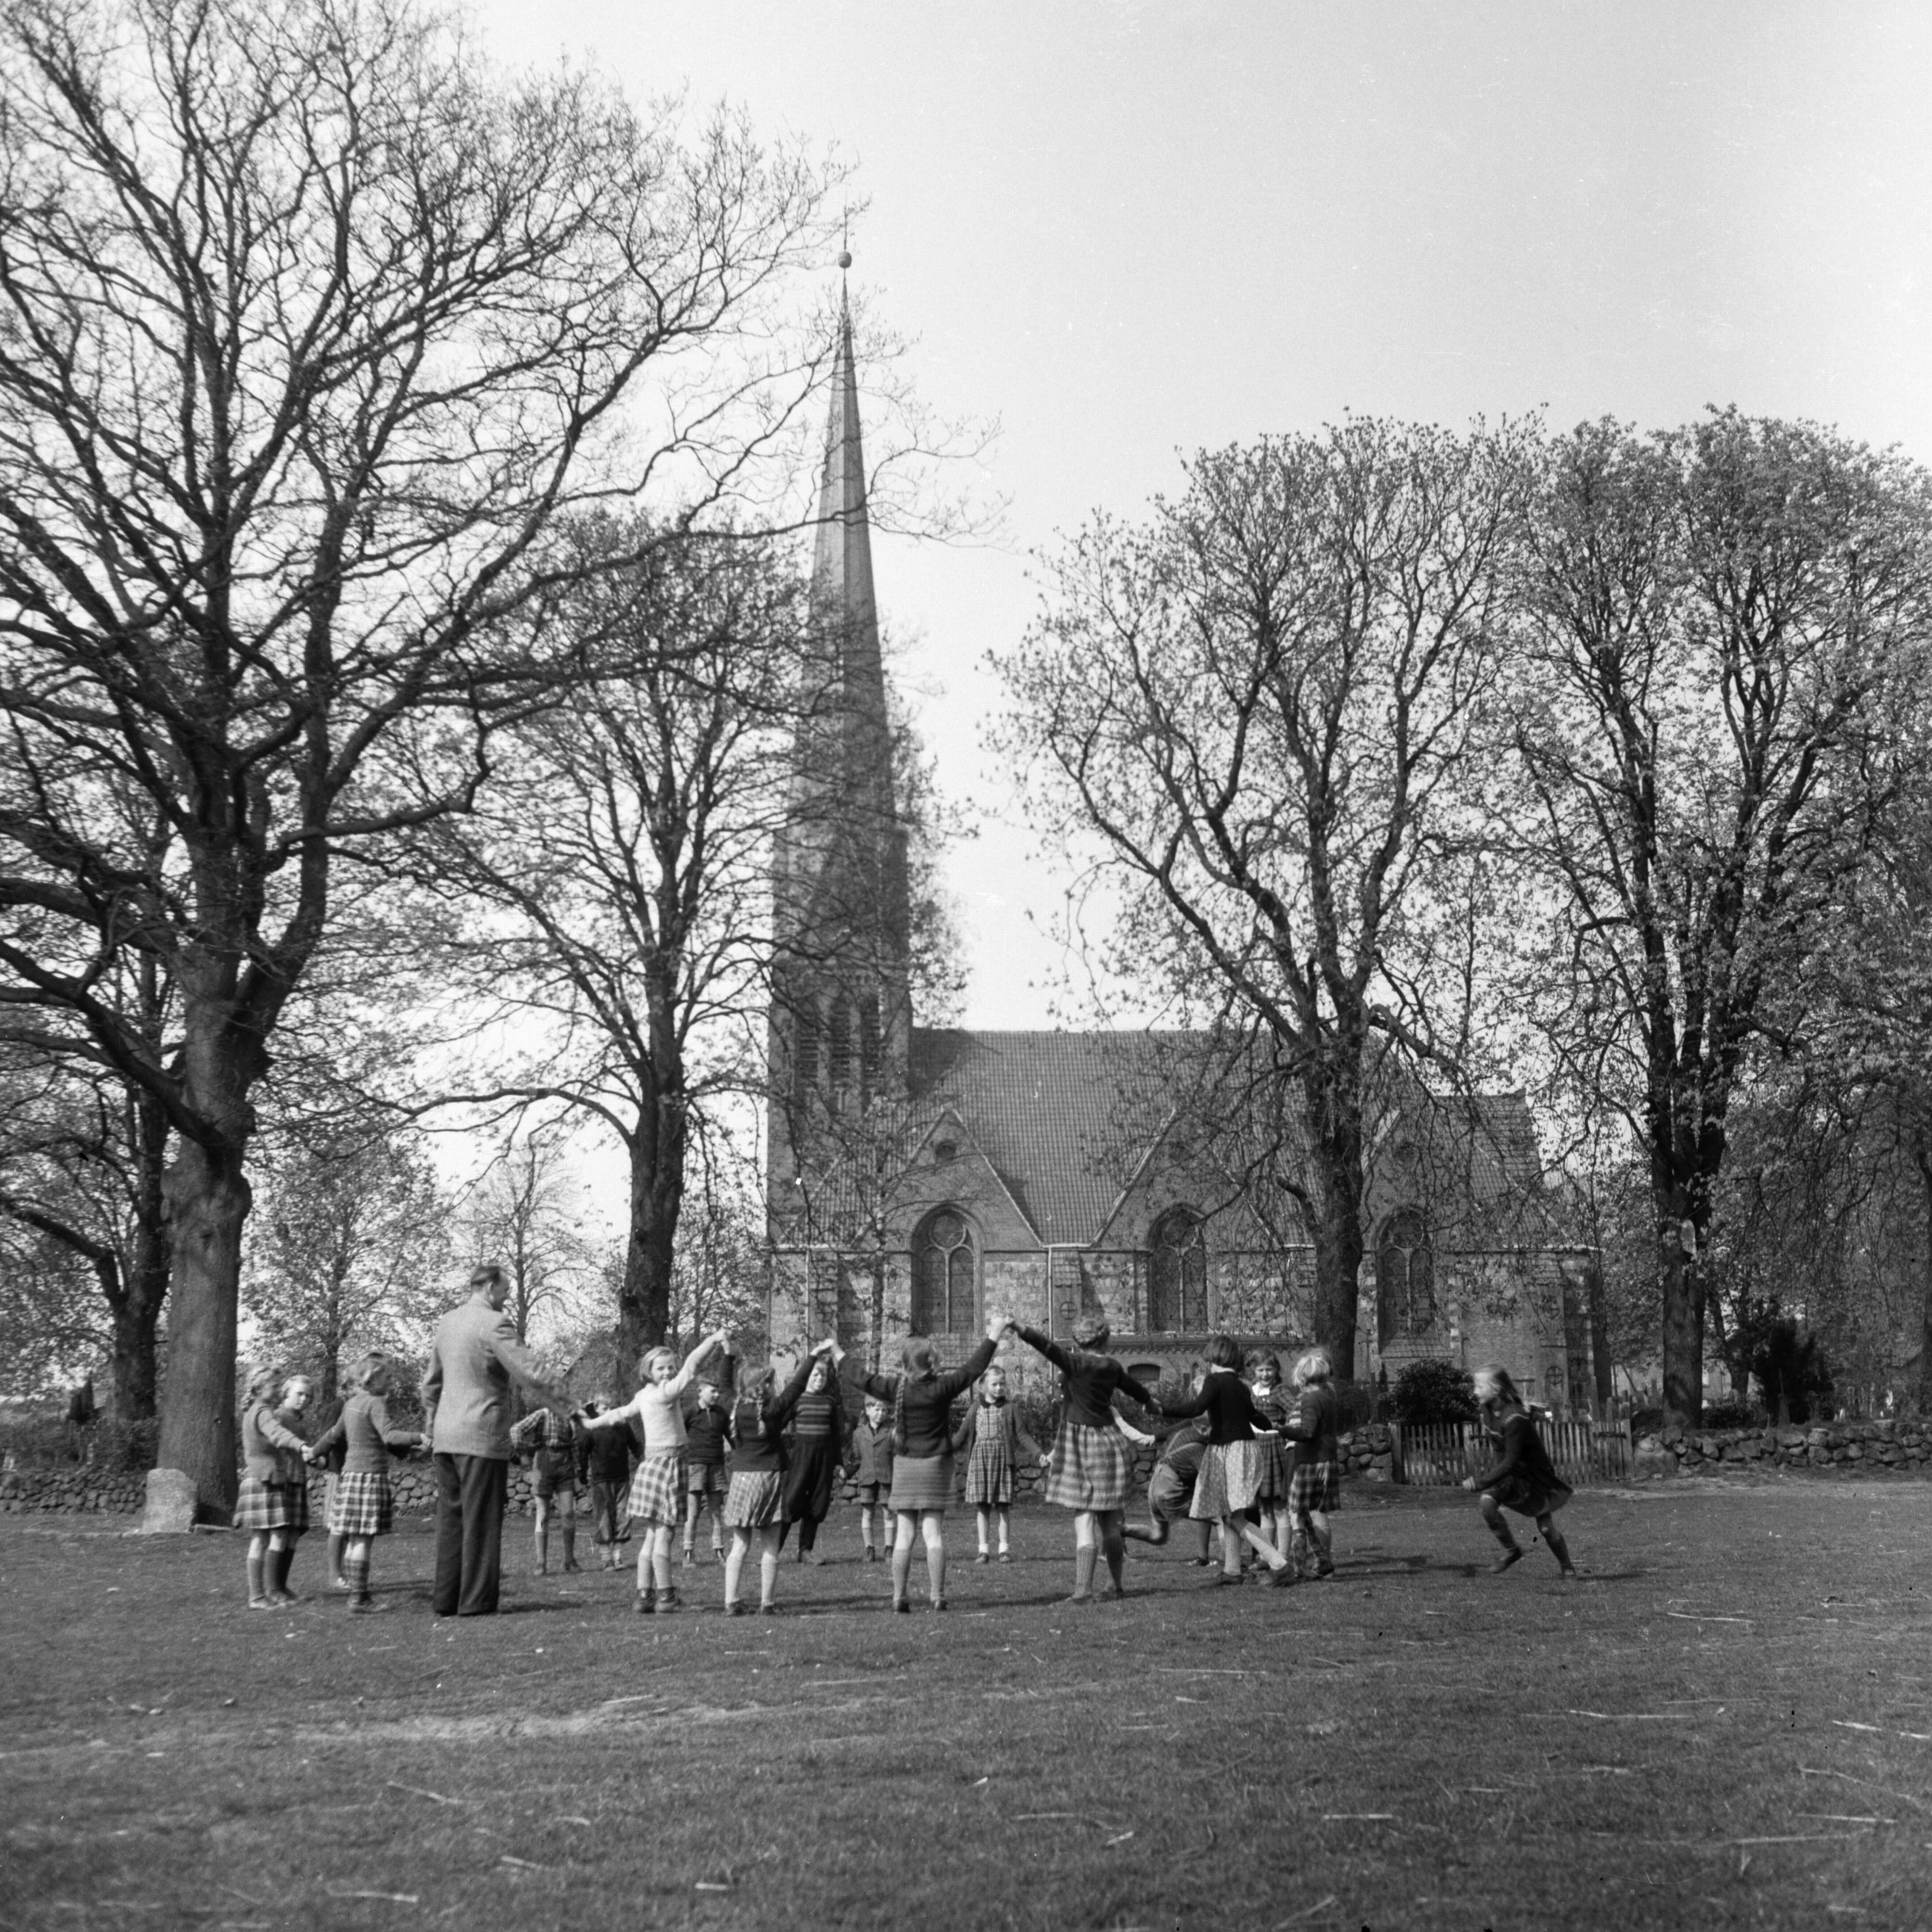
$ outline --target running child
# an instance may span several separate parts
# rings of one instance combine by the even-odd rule
[[[977,1399],[969,1407],[963,1426],[951,1444],[955,1456],[965,1456],[964,1500],[975,1507],[977,1538],[976,1564],[989,1562],[988,1532],[991,1520],[997,1519],[999,1561],[1010,1564],[1010,1513],[1015,1477],[1022,1456],[1033,1461],[1046,1461],[1042,1451],[1024,1428],[1016,1405],[1009,1400],[1005,1372],[995,1365],[982,1378]]]
[[[1144,1529],[1130,1525],[1124,1530],[1124,1537],[1160,1547],[1168,1543],[1173,1524],[1187,1520],[1196,1549],[1191,1561],[1196,1567],[1208,1567],[1212,1525],[1207,1521],[1191,1519],[1188,1512],[1207,1446],[1207,1425],[1198,1417],[1164,1423],[1156,1432],[1162,1445],[1148,1487],[1148,1526]],[[1202,1378],[1197,1372],[1194,1385],[1198,1389]]]
[[[547,1575],[550,1532],[554,1521],[560,1527],[565,1573],[578,1572],[580,1567],[576,1558],[574,1513],[580,1456],[587,1441],[579,1422],[562,1419],[548,1407],[539,1407],[511,1428],[509,1438],[514,1452],[532,1457],[535,1507],[534,1543],[537,1575]]]
[[[723,1562],[722,1513],[727,1483],[725,1471],[730,1416],[722,1402],[720,1382],[706,1379],[698,1384],[696,1405],[686,1418],[688,1447],[688,1508],[683,1534],[683,1563],[687,1568],[694,1565],[695,1540],[699,1519],[708,1507],[711,1519],[711,1548],[715,1560]]]
[[[851,1432],[850,1445],[856,1456],[854,1467],[865,1561],[877,1562],[879,1553],[874,1541],[875,1512],[880,1529],[890,1532],[887,1514],[893,1467],[893,1449],[885,1404],[876,1398],[866,1399],[861,1421]]]
[[[1064,1399],[1062,1417],[1051,1457],[1045,1500],[1075,1513],[1075,1584],[1069,1603],[1090,1603],[1096,1560],[1104,1554],[1115,1599],[1124,1594],[1125,1508],[1132,1468],[1112,1405],[1121,1396],[1158,1415],[1160,1402],[1104,1351],[1111,1337],[1108,1325],[1102,1317],[1086,1315],[1076,1321],[1072,1331],[1075,1347],[1067,1348],[1040,1331],[1016,1324],[1014,1333],[1061,1370]]]
[[[1165,1409],[1170,1420],[1204,1414],[1208,1421],[1208,1443],[1189,1513],[1194,1521],[1220,1522],[1223,1534],[1222,1567],[1216,1581],[1222,1585],[1240,1583],[1240,1546],[1246,1542],[1268,1566],[1270,1583],[1278,1586],[1297,1581],[1292,1565],[1245,1516],[1257,1493],[1264,1421],[1238,1372],[1241,1352],[1230,1336],[1220,1333],[1210,1336],[1205,1353],[1208,1373],[1198,1393]]]
[[[644,1457],[634,1478],[628,1499],[631,1516],[643,1529],[638,1559],[635,1610],[638,1615],[672,1614],[680,1606],[671,1579],[671,1544],[684,1508],[687,1480],[687,1435],[680,1399],[704,1361],[728,1344],[728,1333],[720,1330],[700,1341],[680,1366],[672,1349],[661,1346],[647,1350],[640,1362],[643,1384],[630,1402],[584,1420],[588,1430],[602,1432],[623,1425],[634,1416],[641,1421],[645,1438]]]
[[[1505,1508],[1534,1520],[1538,1531],[1558,1563],[1562,1579],[1574,1579],[1576,1575],[1564,1539],[1556,1527],[1555,1513],[1570,1501],[1574,1492],[1555,1471],[1532,1417],[1508,1371],[1492,1364],[1478,1369],[1473,1378],[1484,1426],[1497,1459],[1485,1474],[1464,1479],[1464,1489],[1480,1492],[1480,1506],[1485,1521],[1503,1549],[1492,1573],[1506,1571],[1523,1555],[1501,1512]]]
[[[309,1447],[304,1438],[278,1417],[272,1399],[282,1380],[278,1369],[265,1366],[250,1375],[238,1432],[244,1465],[233,1526],[250,1534],[245,1561],[250,1610],[266,1610],[297,1600],[285,1586],[294,1540],[308,1526],[309,1513],[304,1458]]]
[[[384,1354],[372,1352],[358,1360],[347,1377],[352,1392],[335,1423],[314,1446],[316,1453],[340,1450],[344,1464],[336,1481],[327,1520],[330,1536],[344,1540],[344,1567],[350,1590],[347,1609],[355,1614],[381,1613],[392,1606],[374,1600],[369,1588],[372,1539],[392,1531],[393,1501],[388,1473],[389,1455],[427,1446],[428,1436],[394,1425],[386,1405],[392,1387],[392,1365]]]
[[[782,1516],[782,1500],[786,1459],[784,1433],[786,1422],[805,1390],[813,1369],[833,1348],[827,1340],[802,1356],[783,1390],[775,1393],[776,1372],[768,1364],[748,1378],[733,1405],[730,1420],[730,1471],[724,1519],[733,1538],[724,1570],[724,1610],[730,1616],[747,1614],[740,1594],[743,1564],[754,1543],[758,1549],[760,1591],[759,1615],[778,1615],[774,1599]]]

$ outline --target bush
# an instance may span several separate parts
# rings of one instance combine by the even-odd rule
[[[1358,1382],[1337,1382],[1334,1386],[1338,1411],[1338,1431],[1346,1434],[1378,1419],[1378,1392],[1372,1385]]]
[[[1396,1418],[1402,1423],[1414,1425],[1473,1421],[1479,1414],[1472,1376],[1455,1363],[1446,1360],[1424,1360],[1406,1365],[1398,1374],[1392,1399]]]
[[[1735,1397],[1705,1405],[1702,1410],[1701,1426],[1706,1430],[1746,1429],[1766,1426],[1768,1418],[1757,1405]]]
[[[154,1466],[159,1426],[155,1418],[131,1422],[104,1414],[88,1425],[71,1425],[62,1416],[48,1414],[13,1418],[0,1427],[0,1451],[25,1470],[90,1466],[106,1473],[144,1472]]]

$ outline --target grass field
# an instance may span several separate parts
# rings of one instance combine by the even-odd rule
[[[147,1539],[11,1518],[0,1526],[0,1918],[8,1927],[1900,1927],[1932,1925],[1932,1484],[1768,1479],[1579,1495],[1565,1518],[1583,1579],[1564,1586],[1540,1548],[1502,1578],[1468,1499],[1454,1492],[1353,1491],[1337,1523],[1338,1579],[1287,1591],[1216,1590],[1171,1546],[1134,1557],[1126,1603],[1069,1609],[1070,1531],[1058,1512],[1021,1511],[1011,1567],[972,1566],[970,1522],[956,1515],[950,1614],[886,1615],[886,1570],[854,1563],[850,1513],[828,1526],[835,1564],[782,1569],[782,1618],[724,1619],[718,1570],[688,1572],[696,1614],[634,1618],[626,1579],[529,1576],[527,1535],[513,1522],[506,1615],[441,1625],[427,1611],[428,1535],[406,1532],[377,1545],[376,1585],[396,1614],[356,1621],[324,1594],[272,1616],[244,1611],[239,1538]],[[293,1579],[312,1593],[322,1564],[312,1537]]]

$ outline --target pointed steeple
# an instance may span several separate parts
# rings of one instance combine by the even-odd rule
[[[842,299],[820,487],[812,587],[814,619],[821,627],[838,635],[844,679],[849,686],[856,677],[875,684],[879,678],[879,650],[862,434],[850,305]]]

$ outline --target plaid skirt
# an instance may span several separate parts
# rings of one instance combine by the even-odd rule
[[[1126,1444],[1117,1431],[1074,1423],[1064,1423],[1055,1442],[1044,1498],[1048,1504],[1078,1512],[1111,1512],[1125,1508],[1131,1471]]]
[[[895,1513],[915,1513],[945,1510],[952,1499],[954,1481],[955,1461],[949,1450],[932,1457],[898,1456],[895,1459],[890,1507]]]
[[[675,1525],[684,1520],[688,1477],[688,1457],[684,1450],[646,1456],[634,1474],[628,1497],[628,1513],[632,1519],[644,1525]]]
[[[310,1522],[307,1483],[268,1483],[249,1475],[243,1477],[232,1524],[236,1529],[256,1531],[284,1529],[306,1530]]]
[[[1260,1474],[1265,1444],[1251,1438],[1224,1444],[1209,1444],[1205,1449],[1189,1516],[1194,1519],[1216,1521],[1227,1516],[1240,1514],[1258,1500]]]
[[[1300,1523],[1313,1512],[1328,1513],[1340,1510],[1341,1495],[1338,1465],[1330,1460],[1298,1465],[1292,1472],[1287,1495],[1287,1508],[1292,1520]]]
[[[1256,1501],[1265,1505],[1284,1506],[1290,1492],[1294,1450],[1292,1444],[1279,1438],[1257,1441],[1259,1460]]]
[[[386,1471],[369,1472],[344,1472],[335,1479],[326,1519],[328,1534],[358,1538],[390,1534],[393,1527],[392,1491]]]
[[[764,1472],[738,1471],[732,1473],[722,1515],[724,1525],[734,1528],[754,1528],[775,1526],[780,1522],[783,1477],[776,1471]]]
[[[982,1433],[976,1432],[968,1456],[964,1479],[964,1501],[976,1507],[1004,1507],[1011,1504],[1013,1491],[1013,1471],[1004,1429],[997,1429]]]

